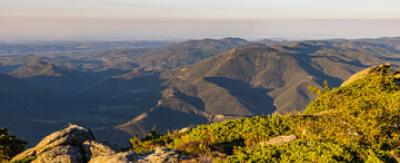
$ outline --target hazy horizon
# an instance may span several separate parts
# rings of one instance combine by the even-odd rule
[[[1,0],[0,5],[0,40],[4,41],[21,40],[176,40],[210,38],[239,37],[251,40],[267,38],[302,39],[351,38],[400,37],[400,1],[390,0],[385,1],[371,0],[356,0],[352,1],[340,0],[335,1],[319,0],[251,0],[247,1],[231,0],[210,0],[196,1],[172,0],[167,2],[159,0],[153,0],[149,1],[143,0],[130,1],[126,0],[73,0],[69,1],[55,0]]]

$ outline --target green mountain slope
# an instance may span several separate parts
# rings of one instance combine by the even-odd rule
[[[396,162],[400,155],[400,132],[399,128],[400,122],[400,97],[399,72],[394,73],[389,65],[381,65],[362,72],[350,78],[346,85],[336,88],[330,88],[326,86],[322,89],[312,88],[318,97],[308,105],[303,113],[283,114],[274,114],[270,116],[262,116],[232,120],[206,125],[201,125],[192,129],[170,132],[161,136],[151,134],[144,139],[132,138],[133,151],[140,152],[152,151],[157,146],[167,146],[192,157],[206,156],[215,159],[220,159],[232,162],[252,161],[257,162],[361,162],[367,161],[374,162]]]

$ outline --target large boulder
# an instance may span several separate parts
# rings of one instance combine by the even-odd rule
[[[36,154],[40,154],[50,149],[64,145],[69,145],[76,146],[80,145],[87,140],[94,140],[94,136],[92,134],[88,129],[75,125],[70,124],[67,128],[66,128],[62,130],[55,132],[51,134],[46,137],[35,146],[36,150]]]
[[[101,156],[111,155],[117,153],[110,147],[95,141],[94,137],[90,130],[76,125],[70,125],[62,130],[57,131],[49,135],[39,142],[36,146],[25,151],[21,153],[14,157],[11,161],[15,161],[22,160],[26,158],[36,158],[31,162],[45,163],[49,162],[60,163],[88,162],[91,158]]]

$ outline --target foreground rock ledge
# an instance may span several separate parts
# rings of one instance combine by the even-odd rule
[[[111,147],[96,141],[90,130],[80,126],[71,124],[64,129],[55,132],[49,135],[39,142],[35,147],[28,149],[14,157],[11,162],[22,160],[28,158],[33,158],[32,163],[80,163],[84,162],[97,163],[118,163],[141,162],[178,162],[180,156],[175,151],[165,148],[157,148],[154,152],[147,155],[139,155],[133,152],[122,152],[111,148]]]
[[[160,163],[161,162],[212,162],[213,157],[221,157],[220,155],[212,156],[203,156],[189,157],[180,154],[174,150],[163,147],[156,148],[155,151],[146,155],[142,155],[129,151],[119,151],[111,148],[111,147],[96,141],[90,130],[76,125],[70,125],[64,129],[55,132],[46,137],[35,146],[19,154],[12,159],[11,162],[22,160],[26,158],[33,158],[32,163],[80,163],[84,162],[95,163],[119,163],[142,162]],[[286,143],[297,139],[296,135],[287,135],[285,136],[278,136],[267,141],[266,144],[271,145]]]
[[[19,154],[12,159],[11,162],[25,159],[26,158],[34,158],[33,162],[58,162],[62,163],[69,162],[85,162],[89,161],[93,157],[97,157],[101,156],[114,154],[115,150],[110,147],[98,142],[96,142],[94,137],[90,130],[76,125],[71,124],[66,128],[62,130],[53,133],[49,135],[39,142],[36,146],[25,151]]]

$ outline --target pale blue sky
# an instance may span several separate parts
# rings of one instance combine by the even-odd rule
[[[0,13],[2,16],[45,17],[91,17],[102,18],[106,17],[111,18],[119,17],[128,18],[157,18],[161,17],[178,18],[243,18],[247,19],[262,18],[335,18],[358,19],[387,19],[400,18],[400,0],[0,0]]]
[[[2,24],[0,28],[0,38],[13,39],[78,39],[83,38],[106,39],[110,38],[119,39],[179,39],[199,37],[211,37],[240,36],[249,38],[270,37],[311,38],[344,37],[372,37],[380,35],[385,36],[400,35],[400,9],[400,0],[0,0],[0,20]]]

